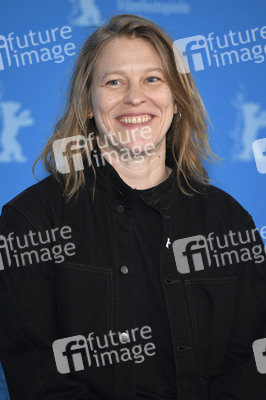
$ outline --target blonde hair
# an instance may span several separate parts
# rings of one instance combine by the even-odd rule
[[[91,100],[91,86],[94,67],[106,44],[111,40],[118,37],[139,38],[146,40],[154,47],[162,60],[165,76],[179,110],[182,114],[181,118],[174,116],[172,123],[167,133],[167,146],[171,148],[172,154],[177,167],[177,180],[179,188],[186,194],[190,194],[188,187],[196,191],[190,183],[194,181],[209,184],[208,174],[203,165],[203,160],[212,161],[217,158],[209,147],[207,128],[207,116],[206,111],[191,74],[187,71],[180,53],[173,45],[171,38],[156,24],[139,16],[127,14],[115,16],[105,25],[97,29],[85,42],[79,54],[70,84],[70,90],[65,113],[55,126],[54,133],[48,141],[43,151],[33,165],[33,172],[37,162],[41,160],[44,169],[59,179],[55,164],[53,149],[53,144],[55,140],[81,135],[87,140],[89,132],[98,132],[93,118],[89,120],[88,115],[92,109]],[[69,174],[63,174],[64,184],[64,196],[69,200],[85,183],[84,170],[75,170],[71,156],[71,149],[67,146],[66,155],[69,162],[70,170]],[[84,149],[82,153],[84,159],[88,156]],[[96,179],[95,169],[93,175]],[[183,185],[184,179],[187,185]]]

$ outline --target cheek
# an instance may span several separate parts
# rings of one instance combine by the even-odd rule
[[[167,115],[173,115],[175,111],[175,108],[172,96],[171,97],[167,96],[163,97],[161,97],[158,101],[158,105],[161,109],[164,114]]]
[[[156,95],[156,100],[153,98],[159,108],[164,112],[168,112],[173,113],[174,111],[174,103],[172,94],[170,89],[168,89],[170,88],[166,86],[160,90]]]
[[[95,102],[96,106],[98,109],[98,111],[104,114],[105,114],[111,111],[112,107],[115,102],[113,98],[109,96],[108,97],[99,95],[95,98]]]

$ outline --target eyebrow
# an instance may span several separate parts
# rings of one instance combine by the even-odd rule
[[[117,74],[124,75],[125,73],[125,71],[123,70],[116,70],[112,71],[108,71],[103,74],[101,78],[101,80],[104,80],[107,76]],[[161,68],[157,67],[150,67],[144,70],[144,74],[146,73],[155,71],[160,72],[163,74],[164,74],[163,70]]]

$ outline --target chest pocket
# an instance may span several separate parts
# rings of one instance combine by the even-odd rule
[[[58,330],[64,335],[69,336],[79,334],[86,334],[92,331],[106,332],[110,329],[112,321],[113,299],[113,270],[106,268],[79,264],[65,263],[56,266],[56,301]]]
[[[196,358],[196,362],[204,376],[208,377],[216,374],[220,372],[222,367],[226,352],[233,317],[237,283],[237,276],[232,277],[201,279],[186,281],[186,291],[189,304],[189,308],[192,324]]]

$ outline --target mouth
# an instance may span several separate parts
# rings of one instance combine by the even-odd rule
[[[154,117],[151,115],[136,115],[132,116],[132,115],[130,116],[123,116],[118,118],[119,121],[124,124],[144,124],[151,120]]]

